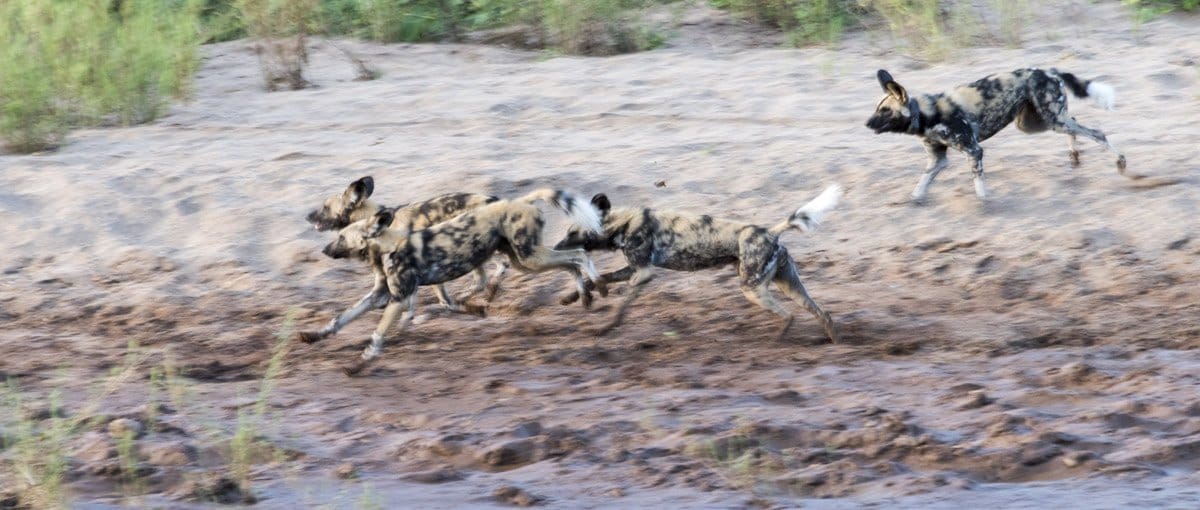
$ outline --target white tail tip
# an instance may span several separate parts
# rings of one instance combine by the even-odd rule
[[[835,184],[828,187],[819,195],[811,201],[798,209],[794,217],[800,220],[798,227],[807,232],[819,225],[825,214],[837,206],[844,191],[840,185]]]
[[[1097,81],[1093,81],[1088,84],[1087,89],[1088,97],[1098,106],[1107,110],[1113,110],[1115,107],[1115,90],[1109,85]]]

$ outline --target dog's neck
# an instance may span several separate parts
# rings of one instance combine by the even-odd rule
[[[910,124],[907,133],[910,134],[919,134],[922,132],[921,111],[917,99],[914,97],[910,96],[907,105],[909,110]]]

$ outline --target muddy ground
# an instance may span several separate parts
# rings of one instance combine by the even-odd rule
[[[677,19],[671,47],[604,59],[560,57],[474,45],[350,45],[382,71],[382,79],[360,83],[329,47],[315,42],[311,90],[269,94],[260,90],[255,59],[244,42],[209,46],[193,100],[152,126],[80,131],[58,152],[0,158],[0,290],[0,372],[20,388],[24,422],[48,428],[47,397],[57,391],[70,419],[92,418],[66,445],[70,499],[90,507],[130,504],[181,508],[255,499],[261,507],[427,507],[541,504],[556,507],[921,507],[1042,507],[1052,502],[1092,508],[1188,507],[1200,497],[1200,378],[1200,222],[1199,41],[1194,17],[1167,17],[1135,27],[1120,5],[1061,3],[1078,11],[1069,24],[1036,25],[1021,48],[984,47],[960,50],[948,62],[924,65],[876,33],[853,33],[836,49],[772,49],[771,40],[704,9]],[[348,379],[338,369],[357,356],[380,314],[373,313],[320,345],[277,344],[292,331],[318,327],[369,288],[367,269],[318,253],[331,236],[311,230],[303,214],[356,177],[375,177],[377,199],[394,205],[455,190],[514,196],[545,186],[609,195],[616,204],[645,205],[773,224],[834,181],[848,188],[843,205],[812,235],[784,235],[810,293],[840,324],[845,342],[829,345],[814,320],[800,314],[786,339],[776,340],[777,319],[743,299],[731,268],[692,274],[659,272],[617,333],[593,337],[625,290],[619,286],[591,311],[556,303],[570,283],[563,275],[511,275],[485,319],[447,313],[425,289],[417,325],[389,337],[384,357],[363,377]],[[1083,140],[1083,166],[1070,166],[1064,136],[1006,131],[984,144],[993,197],[982,204],[973,194],[967,162],[957,154],[920,207],[905,201],[925,160],[918,139],[874,134],[862,125],[880,97],[874,70],[885,67],[910,89],[931,91],[1021,66],[1055,67],[1110,83],[1118,91],[1118,110],[1107,112],[1072,98],[1072,114],[1127,152],[1132,179],[1118,176],[1111,155]],[[130,468],[118,452],[121,427],[140,427]],[[550,243],[562,233],[562,215],[547,208]],[[11,493],[26,485],[10,468],[0,483]],[[596,255],[602,269],[619,267],[618,256]]]

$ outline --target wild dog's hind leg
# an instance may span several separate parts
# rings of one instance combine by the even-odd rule
[[[840,343],[840,336],[830,314],[823,310],[807,293],[800,279],[794,263],[790,256],[781,258],[774,280],[783,293],[800,304],[820,322],[828,337],[834,343]]]
[[[637,298],[645,284],[653,279],[653,274],[651,268],[647,267],[641,267],[634,270],[629,280],[629,284],[631,291],[624,301],[620,304],[611,321],[605,326],[596,332],[597,337],[603,335],[620,325],[623,321],[628,308]]]
[[[1082,135],[1092,139],[1101,145],[1107,150],[1117,155],[1116,165],[1120,175],[1125,175],[1126,165],[1126,157],[1122,152],[1110,144],[1102,131],[1082,126],[1072,117],[1068,114],[1066,96],[1061,94],[1056,97],[1043,98],[1034,102],[1036,110],[1042,117],[1048,127],[1056,132],[1068,134],[1071,138],[1072,161],[1078,161],[1078,154],[1074,147],[1074,139],[1076,135]]]
[[[1076,146],[1077,136],[1074,134],[1068,134],[1069,138],[1068,147],[1069,145],[1069,155],[1072,167],[1076,167],[1080,166],[1080,156]]]
[[[595,282],[597,289],[603,297],[607,294],[607,288],[604,282],[600,280],[594,266],[584,251],[580,249],[560,251],[554,250],[541,246],[532,246],[528,256],[522,256],[514,252],[510,258],[514,266],[527,272],[537,273],[553,269],[565,270],[571,273],[575,280],[578,293],[583,297],[582,301],[585,308],[590,308],[592,299],[583,276],[585,273],[591,281]]]
[[[782,318],[783,322],[777,335],[777,339],[782,339],[790,327],[794,319],[793,314],[777,302],[771,294],[769,288],[769,281],[765,281],[756,286],[742,285],[741,289],[748,300],[757,305],[768,310]]]
[[[925,171],[911,195],[914,201],[919,202],[923,201],[927,195],[929,186],[941,171],[948,166],[947,151],[947,146],[938,142],[926,139],[923,143],[927,152],[928,162]]]
[[[1076,135],[1082,135],[1092,139],[1101,145],[1107,150],[1117,155],[1116,164],[1119,174],[1125,175],[1126,168],[1127,164],[1125,154],[1110,144],[1107,140],[1103,132],[1083,126],[1077,123],[1074,118],[1067,118],[1065,121],[1052,123],[1051,127],[1054,131],[1070,135],[1072,139],[1072,150],[1074,145],[1073,141]],[[1077,151],[1074,160],[1078,160]]]
[[[388,303],[389,297],[386,281],[382,274],[376,277],[375,287],[351,307],[332,319],[326,326],[315,332],[305,331],[297,333],[298,339],[306,343],[314,343],[334,335],[348,324],[368,311],[382,307]]]

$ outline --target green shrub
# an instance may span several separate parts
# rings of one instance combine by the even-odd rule
[[[0,91],[0,137],[10,149],[25,152],[55,147],[72,127],[110,122],[129,124],[151,121],[162,113],[170,97],[185,97],[199,62],[196,51],[201,39],[198,21],[200,0],[28,0],[0,2]]]
[[[588,55],[606,55],[639,51],[655,48],[663,43],[662,37],[646,26],[639,24],[632,7],[638,5],[618,0],[542,0],[535,15],[547,45],[568,53]]]
[[[1136,19],[1140,22],[1148,21],[1159,16],[1176,10],[1193,11],[1200,7],[1200,0],[1122,0],[1122,3],[1133,8]]]
[[[792,43],[797,46],[814,43],[831,43],[837,41],[845,28],[854,18],[860,10],[855,0],[713,0],[709,3],[715,7],[729,10],[737,16],[754,22],[789,32]]]

